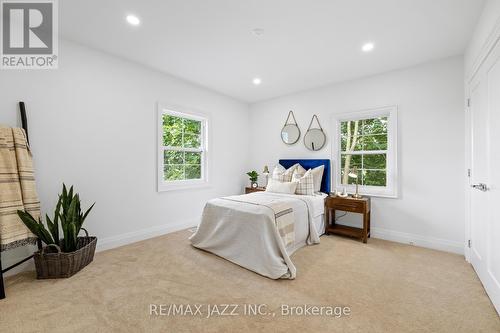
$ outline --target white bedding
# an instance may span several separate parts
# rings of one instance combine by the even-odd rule
[[[323,232],[324,228],[323,219],[325,194],[319,194],[312,196],[263,192],[254,192],[247,196],[262,196],[258,199],[272,198],[277,196],[287,199],[294,211],[295,221],[295,241],[285,248],[274,224],[274,216],[269,208],[265,206],[246,203],[238,200],[229,200],[221,198],[211,200],[206,204],[200,224],[195,234],[191,236],[190,240],[193,246],[213,253],[246,268],[273,279],[286,278],[293,279],[296,275],[296,269],[289,256],[301,246],[319,243],[319,237]]]

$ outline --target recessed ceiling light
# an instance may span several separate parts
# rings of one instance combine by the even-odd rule
[[[261,79],[259,78],[254,78],[252,82],[253,82],[254,85],[260,85],[261,83]]]
[[[374,43],[370,42],[369,43],[365,43],[362,47],[362,51],[365,52],[369,52],[373,50],[374,48]]]
[[[128,15],[126,18],[127,22],[132,25],[137,26],[140,24],[140,20],[137,16],[133,15]]]

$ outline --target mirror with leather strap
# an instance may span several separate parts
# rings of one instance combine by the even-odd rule
[[[324,146],[326,142],[326,135],[323,130],[317,116],[313,115],[307,131],[304,137],[304,144],[306,148],[312,151],[317,151],[321,150]],[[311,128],[313,122],[315,118],[318,125],[318,128]]]

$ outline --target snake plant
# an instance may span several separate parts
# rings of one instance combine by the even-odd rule
[[[77,250],[77,237],[81,229],[85,230],[82,226],[85,220],[95,203],[83,213],[81,209],[79,194],[73,192],[73,185],[68,191],[64,183],[62,193],[60,195],[55,210],[53,220],[46,214],[46,219],[47,229],[40,218],[38,221],[28,212],[19,210],[17,211],[18,215],[28,229],[47,245],[52,244],[56,244],[61,248],[63,252],[72,252]],[[63,233],[63,239],[60,238],[59,230],[59,222]]]

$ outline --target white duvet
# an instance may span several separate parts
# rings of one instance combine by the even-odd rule
[[[287,247],[284,246],[275,225],[274,214],[268,207],[220,198],[211,200],[205,206],[200,224],[195,234],[189,238],[193,246],[213,253],[230,261],[267,277],[274,279],[283,278],[294,279],[296,275],[296,269],[290,258],[291,254],[302,246],[319,243],[319,231],[314,223],[324,212],[324,195],[305,196],[264,192],[256,192],[245,196],[262,196],[258,199],[271,199],[279,196],[288,200],[294,211],[295,221],[294,225],[295,233],[295,242]]]

